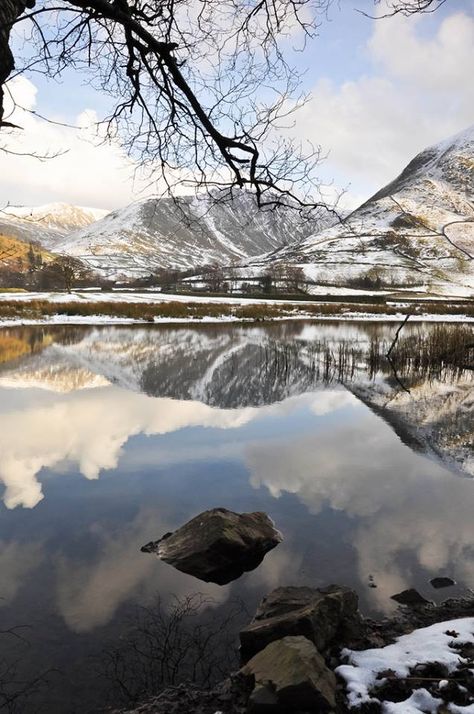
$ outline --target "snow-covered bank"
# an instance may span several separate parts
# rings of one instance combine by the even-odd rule
[[[234,323],[248,323],[255,322],[254,318],[235,317],[231,315],[176,318],[170,317],[156,317],[152,320],[126,318],[104,315],[63,315],[59,314],[39,319],[0,319],[0,328],[5,327],[44,325],[112,325],[176,324],[191,325]],[[330,315],[299,314],[265,318],[265,322],[299,321],[324,322],[371,322],[400,323],[404,321],[406,314],[393,315],[362,313],[352,313],[343,315],[338,314]],[[463,315],[442,315],[419,314],[410,317],[410,323],[454,323],[452,324],[474,323],[474,317]]]
[[[389,305],[400,306],[409,303],[419,303],[427,300],[447,303],[465,300],[469,295],[456,297],[433,295],[415,296],[405,290],[403,295],[394,297],[394,291],[374,291],[341,289],[325,290],[321,288],[318,293],[300,300],[288,299],[223,296],[196,295],[188,295],[177,293],[164,293],[152,290],[135,291],[127,290],[119,290],[111,292],[96,290],[86,290],[74,291],[70,294],[65,292],[0,292],[0,302],[18,301],[22,302],[43,301],[54,303],[83,302],[87,303],[96,302],[124,302],[136,304],[146,303],[155,304],[174,302],[190,304],[216,304],[241,306],[250,305],[280,305],[299,306],[320,304],[327,298],[339,297],[343,302],[352,298],[361,298],[363,302],[372,297],[376,302],[378,298],[386,298]]]
[[[474,710],[474,702],[463,706],[452,703],[446,705],[447,709],[441,709],[445,701],[443,694],[447,688],[452,675],[460,668],[466,668],[472,672],[472,650],[474,646],[474,617],[468,617],[438,623],[399,637],[395,643],[384,647],[359,651],[343,650],[342,655],[348,657],[349,663],[339,666],[335,671],[346,681],[348,705],[356,710],[366,703],[381,703],[383,714],[419,714],[428,712],[435,714],[440,711],[450,712],[454,714],[472,714]],[[411,682],[406,699],[394,701],[385,696],[384,686],[395,679],[404,680],[409,677]],[[436,683],[436,677],[426,675],[421,666],[436,663],[442,672],[446,672],[446,677],[440,675]],[[430,681],[431,689],[437,689],[437,696],[428,690],[426,681]],[[460,692],[466,694],[467,691],[463,684],[457,683]],[[465,696],[472,701],[473,697]]]
[[[392,299],[381,303],[380,298],[369,301],[354,297],[344,300],[309,301],[198,296],[189,296],[146,292],[132,293],[107,293],[88,291],[69,294],[61,293],[0,293],[0,325],[71,324],[126,324],[161,323],[190,324],[197,323],[271,321],[292,320],[398,322],[405,320],[408,314],[411,322],[447,322],[466,323],[474,321],[473,305],[468,301],[422,303],[405,299],[398,301]]]
[[[198,304],[207,303],[214,304],[237,305],[242,306],[251,304],[264,305],[294,305],[319,302],[318,300],[300,301],[235,297],[226,296],[222,297],[215,297],[203,295],[195,295],[171,294],[149,291],[138,292],[125,290],[112,292],[88,291],[75,291],[70,294],[63,292],[10,292],[0,293],[0,301],[46,301],[54,303],[83,302],[107,302],[114,303],[118,302],[155,304],[173,302],[192,304]]]

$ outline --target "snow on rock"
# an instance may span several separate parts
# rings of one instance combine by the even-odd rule
[[[461,665],[469,666],[471,662],[462,656],[462,652],[453,645],[457,645],[474,642],[474,618],[470,617],[438,623],[399,637],[395,643],[384,647],[361,651],[343,650],[342,655],[348,657],[349,663],[339,666],[336,671],[346,682],[347,700],[350,707],[356,709],[364,703],[373,701],[382,703],[382,714],[417,714],[424,713],[437,714],[439,705],[443,702],[441,694],[444,687],[438,684],[439,698],[433,696],[427,689],[420,687],[402,702],[390,702],[377,698],[377,688],[382,686],[388,680],[384,673],[401,678],[408,677],[413,669],[418,665],[436,662],[445,667],[450,674]],[[474,714],[474,703],[464,706],[451,705],[447,711],[468,714]],[[440,682],[446,681],[440,678]]]

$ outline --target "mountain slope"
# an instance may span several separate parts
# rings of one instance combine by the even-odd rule
[[[12,269],[21,269],[28,265],[30,250],[30,244],[17,238],[4,235],[0,230],[0,268],[4,267],[8,267]],[[33,251],[34,256],[40,257],[43,262],[50,260],[53,256],[47,251],[38,246]]]
[[[53,203],[38,207],[7,207],[0,212],[0,234],[29,243],[31,241],[39,243],[48,250],[60,250],[61,239],[68,234],[77,229],[85,227],[107,215],[107,211],[99,209],[79,207],[63,203]]]
[[[161,268],[187,269],[210,264],[222,265],[275,250],[291,240],[302,239],[317,229],[328,225],[328,214],[317,221],[302,221],[294,211],[286,209],[258,210],[253,195],[247,192],[240,192],[231,200],[216,203],[206,196],[180,198],[178,203],[170,198],[150,198],[139,201],[123,209],[115,211],[91,226],[73,233],[62,243],[61,250],[84,260],[92,267],[110,277],[121,275],[135,276],[146,275]]]
[[[326,283],[370,287],[394,284],[402,286],[439,287],[454,283],[469,290],[474,288],[474,168],[474,125],[461,134],[423,151],[412,160],[398,177],[356,210],[341,224],[299,240],[262,260],[253,263],[264,267],[277,259],[303,265],[308,278]]]

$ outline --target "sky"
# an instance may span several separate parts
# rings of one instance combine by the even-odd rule
[[[303,52],[291,52],[291,60],[304,72],[303,88],[311,96],[295,117],[294,136],[320,146],[327,157],[320,170],[323,182],[345,191],[344,204],[352,209],[397,175],[414,155],[424,148],[463,130],[474,123],[474,83],[471,76],[474,63],[474,0],[448,0],[436,13],[408,18],[370,19],[353,8],[374,12],[372,0],[340,0],[333,4],[328,17],[322,17],[318,35],[307,44]],[[57,158],[43,162],[32,158],[3,154],[0,178],[0,204],[29,205],[62,202],[107,209],[115,209],[156,192],[156,187],[140,175],[139,167],[127,156],[126,145],[100,145],[90,126],[95,119],[104,115],[108,106],[104,97],[73,72],[69,72],[59,81],[46,80],[38,75],[18,77],[10,83],[10,88],[19,104],[58,122],[72,123],[81,129],[76,130],[47,123],[29,113],[17,112],[14,119],[23,129],[8,141],[16,152],[66,152]]]

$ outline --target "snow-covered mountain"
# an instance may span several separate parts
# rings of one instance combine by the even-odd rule
[[[175,200],[168,197],[143,199],[125,208],[114,211],[98,222],[74,232],[62,242],[61,251],[82,259],[94,269],[109,277],[123,275],[135,277],[145,275],[162,268],[187,269],[210,264],[225,265],[274,250],[295,240],[299,240],[334,221],[332,214],[325,212],[319,219],[301,220],[295,211],[282,208],[258,210],[252,193],[241,191],[231,199],[215,202],[208,195],[179,198]]]
[[[474,288],[474,126],[448,140],[424,150],[413,159],[396,179],[382,189],[345,219],[343,223],[295,241],[261,260],[252,262],[252,267],[264,269],[276,259],[301,265],[309,279],[332,284],[373,287],[377,284],[426,287],[453,284],[466,287],[466,291]]]
[[[309,220],[302,219],[295,210],[280,208],[257,209],[254,196],[246,191],[236,193],[233,198],[216,202],[207,195],[182,197],[174,200],[168,197],[144,199],[111,213],[61,204],[53,204],[35,209],[8,209],[0,213],[0,235],[36,241],[49,251],[70,254],[82,259],[93,269],[109,278],[145,276],[162,268],[191,269],[213,264],[225,266],[239,263],[239,274],[244,280],[265,271],[276,261],[303,266],[308,279],[317,283],[357,288],[398,287],[416,287],[422,290],[470,294],[474,291],[474,125],[457,136],[424,150],[411,161],[399,176],[351,214],[340,224],[329,211]]]
[[[0,234],[13,237],[27,242],[34,241],[39,243],[47,250],[62,252],[61,241],[63,237],[80,228],[86,227],[107,215],[108,211],[100,209],[80,207],[62,203],[53,203],[37,207],[9,206],[0,211]]]

